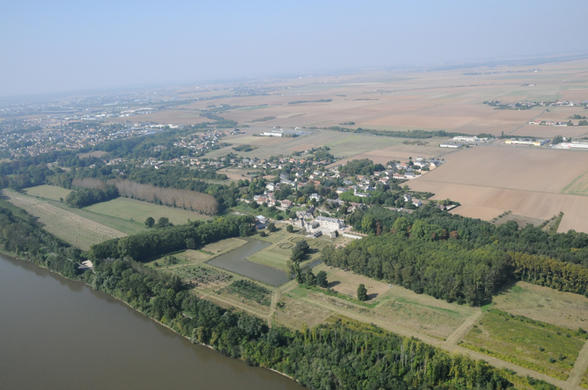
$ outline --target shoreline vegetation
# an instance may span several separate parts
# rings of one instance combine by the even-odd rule
[[[250,365],[269,369],[310,388],[322,389],[341,388],[477,388],[482,386],[488,389],[525,388],[555,388],[543,382],[520,377],[507,370],[495,368],[484,362],[445,352],[413,338],[406,338],[384,331],[376,326],[340,319],[302,331],[296,331],[280,326],[269,327],[262,319],[231,309],[226,309],[192,294],[178,279],[156,273],[130,258],[100,260],[95,257],[93,271],[79,271],[77,265],[87,255],[48,233],[25,211],[0,200],[0,243],[3,254],[39,266],[68,279],[79,281],[98,291],[105,293],[190,341],[218,351],[229,357],[241,359]]]

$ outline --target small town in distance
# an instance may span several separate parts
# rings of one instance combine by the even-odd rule
[[[340,389],[467,389],[588,390],[588,55],[584,46],[586,4],[572,0],[556,5],[546,2],[507,4],[373,4],[368,7],[346,2],[335,4],[184,4],[109,5],[8,6],[0,31],[9,55],[0,67],[0,295],[6,334],[0,337],[0,385],[2,389],[48,388],[129,389],[149,388]],[[568,21],[559,32],[540,24],[545,18]],[[80,49],[76,58],[70,53],[81,41],[95,53]],[[46,21],[34,29],[31,21],[42,14]]]

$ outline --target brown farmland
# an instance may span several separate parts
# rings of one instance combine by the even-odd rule
[[[538,101],[572,100],[578,103],[588,100],[588,60],[566,61],[534,65],[482,66],[476,68],[422,71],[379,71],[316,77],[310,76],[293,79],[270,80],[252,85],[252,90],[259,88],[261,93],[244,96],[234,93],[234,85],[222,84],[185,88],[177,93],[191,102],[148,115],[138,115],[124,120],[148,120],[162,123],[193,124],[208,120],[200,114],[212,107],[224,106],[218,115],[252,128],[279,126],[286,127],[325,127],[343,125],[350,127],[403,130],[408,129],[444,130],[467,133],[517,134],[549,136],[557,134],[578,136],[587,133],[588,128],[552,128],[544,126],[527,126],[528,122],[535,119],[562,120],[573,114],[587,114],[582,106],[564,107],[537,107],[527,110],[500,110],[482,103],[487,100],[499,100],[503,103]]]
[[[515,214],[542,219],[549,219],[563,210],[564,216],[558,231],[574,230],[588,232],[588,197],[562,193],[565,187],[588,170],[588,152],[553,150],[534,148],[525,148],[493,145],[461,151],[447,156],[447,162],[433,172],[411,182],[411,189],[436,193],[435,199],[453,199],[463,204],[454,211],[461,215],[489,220],[510,209]]]

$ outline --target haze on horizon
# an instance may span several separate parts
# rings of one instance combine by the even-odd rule
[[[315,2],[308,1],[196,2],[182,1],[152,2],[132,1],[118,2],[62,1],[58,2],[28,1],[4,3],[0,15],[0,47],[3,51],[0,66],[0,96],[33,94],[219,79],[332,71],[364,67],[429,66],[525,57],[588,53],[585,38],[588,32],[588,2],[577,0],[559,1],[520,1],[474,2],[470,1],[370,2],[333,1]]]

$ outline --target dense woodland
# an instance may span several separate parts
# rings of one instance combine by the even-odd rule
[[[43,230],[32,216],[0,200],[0,245],[7,251],[11,251],[28,260],[72,278],[82,280],[94,288],[108,293],[122,300],[143,313],[167,325],[180,334],[196,342],[207,344],[229,356],[245,360],[248,364],[275,369],[290,375],[304,385],[317,389],[347,388],[352,389],[418,389],[429,388],[444,389],[463,388],[486,389],[504,389],[512,387],[512,378],[531,384],[536,388],[549,389],[553,387],[544,383],[516,377],[506,371],[493,368],[486,363],[448,354],[414,339],[408,339],[391,334],[374,327],[339,321],[302,332],[276,326],[269,328],[264,321],[250,315],[219,307],[190,293],[178,278],[162,275],[130,260],[95,260],[95,272],[79,272],[75,264],[82,254]]]
[[[435,297],[457,302],[478,305],[489,303],[494,295],[516,280],[523,280],[565,291],[588,295],[588,270],[587,265],[588,235],[581,233],[550,234],[536,227],[528,226],[520,230],[515,223],[507,223],[498,227],[487,222],[451,215],[428,206],[411,214],[401,213],[381,208],[373,207],[367,210],[360,210],[351,216],[350,221],[356,229],[371,234],[366,238],[353,242],[344,248],[336,249],[328,247],[323,250],[322,258],[328,264],[401,285],[419,293],[426,293]]]
[[[461,242],[469,248],[477,248],[496,242],[504,251],[521,252],[546,256],[562,261],[580,264],[588,268],[588,234],[572,231],[565,233],[552,234],[532,225],[521,228],[513,221],[497,226],[491,223],[477,219],[463,217],[447,213],[432,206],[423,207],[410,214],[395,211],[376,206],[371,208],[358,210],[349,217],[348,221],[356,230],[377,235],[387,232],[392,232],[426,241],[437,241],[449,238],[455,239]]]

